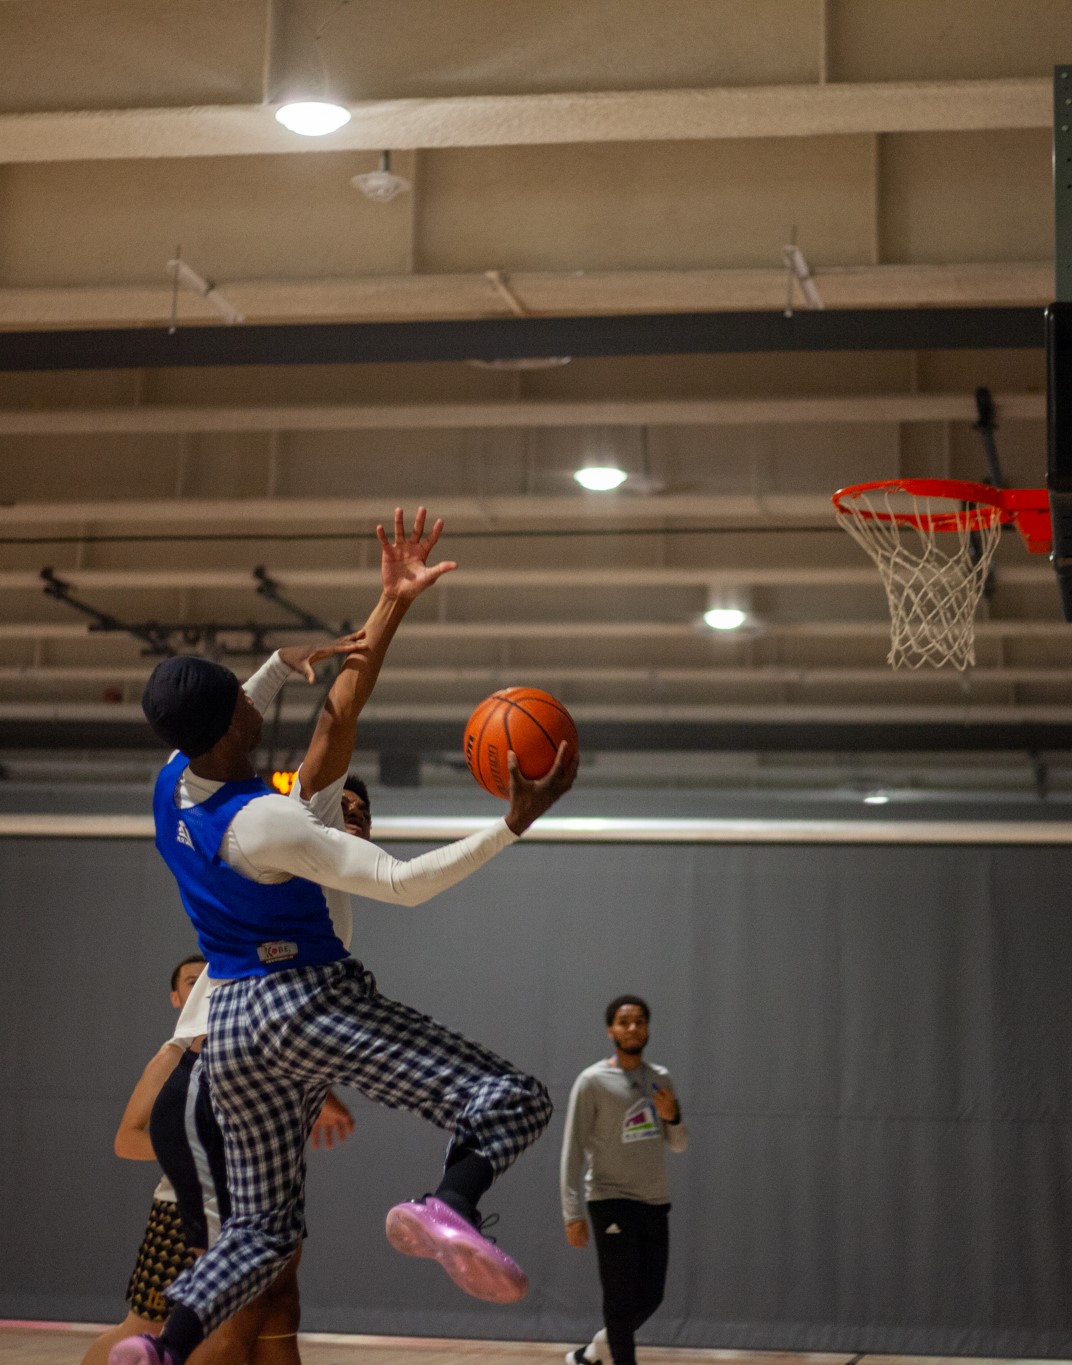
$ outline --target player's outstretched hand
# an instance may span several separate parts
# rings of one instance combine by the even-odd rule
[[[344,635],[329,643],[311,646],[287,646],[279,650],[280,657],[293,671],[301,672],[309,683],[315,682],[314,665],[326,658],[342,654],[349,656],[360,654],[365,647],[365,630],[360,630]]]
[[[520,835],[572,787],[578,770],[579,754],[576,750],[569,754],[567,742],[563,741],[559,747],[554,764],[545,776],[537,780],[526,779],[521,773],[516,756],[511,749],[508,755],[508,764],[510,776],[510,809],[506,817],[507,826],[516,834]]]
[[[441,518],[436,519],[428,536],[423,536],[427,510],[423,506],[418,508],[411,533],[407,538],[403,510],[396,507],[394,515],[394,538],[389,540],[384,527],[378,524],[376,531],[381,547],[381,572],[385,596],[407,602],[412,601],[444,574],[456,568],[456,561],[445,561],[431,567],[427,566],[427,559],[442,533],[443,523]]]
[[[354,1121],[347,1108],[330,1090],[326,1096],[320,1112],[312,1127],[309,1144],[315,1149],[326,1150],[345,1140],[354,1131]]]

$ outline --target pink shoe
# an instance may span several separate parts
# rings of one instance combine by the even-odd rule
[[[108,1358],[108,1365],[177,1365],[170,1351],[160,1345],[158,1337],[147,1335],[140,1335],[123,1339],[111,1348]]]
[[[528,1292],[528,1278],[517,1263],[445,1203],[433,1196],[427,1196],[424,1200],[402,1203],[389,1210],[385,1223],[388,1242],[402,1254],[438,1260],[452,1280],[466,1293],[486,1301],[508,1303],[520,1300]]]

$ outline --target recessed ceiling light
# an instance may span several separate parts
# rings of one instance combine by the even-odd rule
[[[610,491],[617,488],[626,481],[628,476],[626,472],[616,467],[608,466],[599,466],[580,469],[574,472],[573,477],[581,486],[590,491]]]
[[[890,798],[887,794],[880,791],[873,791],[866,794],[863,798],[863,803],[871,805],[883,805],[889,803]]]
[[[532,371],[558,368],[570,363],[571,357],[565,356],[553,357],[522,357],[485,360],[481,359],[470,359],[465,363],[480,369],[500,371]]]
[[[312,137],[323,136],[337,130],[351,120],[350,111],[338,104],[319,101],[294,101],[280,107],[275,114],[276,120],[289,130],[299,135]]]
[[[747,619],[745,611],[735,608],[713,608],[705,612],[703,619],[708,626],[716,630],[732,630],[737,629],[743,625]]]

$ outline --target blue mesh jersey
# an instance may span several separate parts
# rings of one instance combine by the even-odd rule
[[[205,802],[181,809],[176,800],[176,789],[189,760],[180,752],[161,770],[154,792],[155,845],[177,881],[182,901],[193,924],[211,976],[220,980],[262,976],[276,970],[329,964],[349,956],[334,930],[321,886],[298,876],[274,885],[255,882],[231,868],[219,855],[225,833],[238,812],[251,801],[273,793],[259,778],[224,784]]]

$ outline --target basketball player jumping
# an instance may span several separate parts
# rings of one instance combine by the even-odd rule
[[[452,1133],[446,1168],[434,1194],[395,1207],[388,1216],[388,1238],[405,1253],[436,1258],[464,1291],[495,1301],[514,1301],[527,1291],[523,1271],[479,1231],[478,1200],[494,1181],[544,1129],[552,1111],[545,1087],[486,1050],[409,1008],[380,996],[372,974],[348,955],[332,926],[322,887],[413,905],[462,880],[519,836],[573,784],[577,762],[561,750],[552,770],[539,782],[523,779],[512,760],[510,811],[491,828],[405,864],[369,843],[327,828],[299,803],[272,794],[257,777],[251,760],[262,729],[262,716],[229,670],[202,658],[179,656],[159,664],[144,692],[143,707],[156,735],[177,749],[158,779],[154,801],[158,848],[179,882],[180,891],[218,986],[213,997],[205,1065],[224,1138],[233,1210],[218,1241],[170,1290],[175,1307],[160,1337],[134,1337],[113,1347],[110,1365],[181,1365],[206,1334],[264,1287],[293,1254],[303,1236],[304,1142],[329,1084],[352,1084],[380,1103],[417,1112]],[[442,532],[439,520],[424,539],[425,509],[419,509],[410,537],[396,509],[393,542],[379,526],[384,588],[379,606],[387,640],[412,601],[454,565],[425,562]],[[363,668],[380,666],[356,644],[331,692],[344,695]]]

